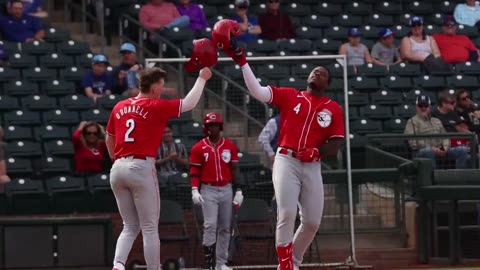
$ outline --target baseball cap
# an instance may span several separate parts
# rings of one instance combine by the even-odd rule
[[[417,16],[413,16],[409,21],[409,26],[414,26],[423,25],[423,19],[421,17]]]
[[[386,37],[394,35],[394,32],[392,31],[388,28],[383,28],[385,29],[380,30],[379,35],[378,33],[380,39],[381,38],[386,38]]]
[[[457,25],[457,23],[454,17],[455,16],[449,15],[445,15],[443,18],[443,25],[446,26],[453,26]]]
[[[248,8],[249,6],[249,1],[247,0],[235,0],[235,6],[238,7]]]
[[[351,37],[360,37],[361,35],[360,29],[355,27],[354,28],[350,28],[348,32],[348,36]]]
[[[108,60],[106,56],[102,54],[99,54],[95,55],[92,59],[92,64],[103,63],[104,63],[108,64]]]
[[[136,49],[134,45],[131,43],[123,43],[121,46],[120,51],[121,53],[125,52],[129,52],[136,53]]]
[[[416,100],[416,105],[431,105],[431,99],[426,95],[419,95]]]

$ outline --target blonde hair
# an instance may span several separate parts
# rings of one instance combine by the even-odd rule
[[[94,126],[97,128],[98,132],[97,136],[98,140],[95,146],[96,147],[97,147],[104,141],[105,135],[105,130],[103,126],[98,123],[94,121],[88,121],[84,126],[81,131],[81,140],[84,145],[87,146],[87,144],[85,138],[85,132],[89,127]]]

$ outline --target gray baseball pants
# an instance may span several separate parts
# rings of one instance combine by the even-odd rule
[[[230,230],[232,214],[233,193],[231,184],[222,187],[218,187],[205,184],[201,184],[201,194],[204,201],[202,204],[202,208],[204,219],[204,223],[203,246],[210,246],[216,243],[216,266],[219,267],[227,263],[228,255],[228,250],[230,238]]]
[[[111,187],[115,196],[120,214],[123,220],[123,229],[117,241],[115,253],[114,262],[119,262],[125,265],[133,243],[142,230],[144,255],[148,270],[159,270],[161,266],[160,261],[160,243],[158,231],[158,226],[160,211],[160,199],[156,169],[154,165],[154,158],[148,158],[145,160],[130,157],[117,159],[111,168],[110,177]]]

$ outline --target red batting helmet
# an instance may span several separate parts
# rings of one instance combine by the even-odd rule
[[[217,62],[218,58],[217,51],[211,40],[207,38],[203,38],[201,39],[193,40],[193,47],[190,59],[185,65],[187,72],[193,72],[199,68],[205,67],[209,67],[214,66]]]
[[[219,48],[223,48],[225,50],[230,47],[231,43],[231,37],[240,35],[241,31],[239,23],[236,21],[228,19],[223,19],[214,24],[212,32],[212,38],[213,44]]]
[[[221,124],[220,130],[223,131],[223,121],[222,117],[219,113],[215,112],[210,112],[205,115],[203,125],[203,130],[204,134],[209,135],[207,128],[206,130],[206,125],[212,123],[216,123]]]

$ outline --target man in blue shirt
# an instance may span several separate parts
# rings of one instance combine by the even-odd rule
[[[45,32],[39,19],[28,15],[23,15],[23,5],[22,1],[18,0],[12,0],[11,5],[10,11],[10,15],[0,17],[0,29],[3,34],[4,39],[8,41],[15,42],[31,42],[37,40],[41,40],[45,37]]]
[[[123,43],[120,48],[120,52],[122,55],[122,61],[120,65],[114,68],[112,73],[113,85],[113,93],[130,97],[136,96],[139,92],[138,85],[138,81],[136,78],[137,72],[144,68],[137,61],[136,49],[134,45],[130,43]]]
[[[83,76],[81,85],[85,92],[85,95],[91,98],[96,102],[96,99],[105,95],[111,95],[112,79],[111,74],[108,73],[106,67],[107,69],[108,61],[105,55],[98,54],[93,57],[92,62],[92,69],[85,71]]]
[[[46,18],[48,17],[48,13],[42,9],[42,0],[20,0],[22,1],[24,10],[23,9],[23,14],[28,15],[39,18]],[[7,8],[9,12],[10,12],[12,0],[9,0],[7,4]]]
[[[231,19],[236,21],[240,23],[240,27],[242,32],[242,34],[237,37],[237,41],[248,43],[257,40],[262,31],[260,26],[258,25],[258,21],[256,17],[248,14],[249,0],[235,0],[236,15],[232,16]]]

